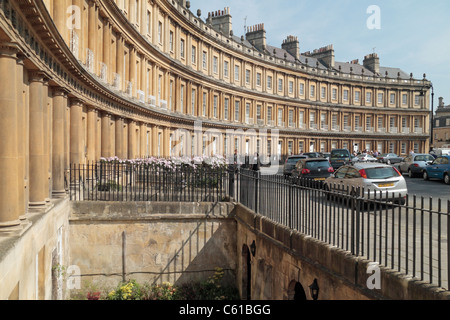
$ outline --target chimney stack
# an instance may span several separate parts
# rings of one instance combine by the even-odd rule
[[[209,23],[213,26],[211,27],[218,32],[222,32],[225,36],[230,36],[230,35],[232,31],[232,16],[230,15],[230,11],[229,7],[225,7],[224,10],[220,10],[213,12],[208,13],[207,23]]]
[[[253,45],[256,49],[260,51],[264,51],[266,47],[266,32],[264,29],[264,24],[258,24],[247,28],[246,39],[248,41],[253,44]]]
[[[334,68],[335,64],[335,55],[333,46],[332,44],[327,46],[326,46],[319,49],[316,49],[312,52],[309,51],[305,53],[305,55],[316,58],[317,59],[328,67],[330,68]]]
[[[380,72],[380,61],[378,56],[376,53],[372,53],[372,54],[367,55],[364,57],[363,66],[370,70],[371,71],[376,74],[379,74]]]
[[[292,36],[288,36],[284,41],[283,39],[282,49],[286,50],[286,51],[298,60],[300,59],[300,50],[299,41],[297,37]]]

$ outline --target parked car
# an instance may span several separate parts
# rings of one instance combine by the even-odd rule
[[[438,179],[443,180],[446,184],[450,185],[450,156],[440,156],[434,160],[431,164],[429,164],[424,168],[423,173],[423,179],[425,180],[434,179]]]
[[[382,199],[398,203],[402,205],[406,203],[406,196],[408,192],[406,181],[399,171],[394,167],[389,165],[376,163],[356,163],[353,165],[346,165],[337,170],[333,175],[325,180],[324,185],[324,190],[344,194],[346,193],[360,196],[366,199]]]
[[[360,154],[353,158],[352,158],[351,162],[353,163],[360,162],[377,162],[378,160],[378,159],[368,154]]]
[[[330,157],[330,161],[331,165],[333,168],[335,170],[346,164],[349,164],[351,161],[351,155],[348,149],[333,149],[331,152]]]
[[[380,155],[377,158],[379,162],[389,164],[389,165],[392,164],[400,163],[403,159],[404,158],[397,155],[394,153],[385,153]]]
[[[400,162],[398,166],[399,170],[402,174],[406,173],[412,178],[418,176],[423,176],[423,171],[427,164],[431,164],[435,159],[432,155],[428,154],[411,154]]]
[[[310,158],[325,158],[323,154],[324,153],[314,152],[310,152],[308,153],[303,153],[302,155],[306,156]]]
[[[294,179],[294,183],[299,181],[297,179],[306,179],[316,181],[325,181],[325,179],[331,176],[334,172],[334,170],[326,158],[310,158],[306,159],[303,159],[297,162],[296,166],[292,171],[292,178]]]
[[[298,161],[302,159],[306,159],[309,157],[302,155],[293,155],[295,156],[290,156],[286,159],[283,170],[284,177],[286,178],[292,175],[291,174],[291,173]]]

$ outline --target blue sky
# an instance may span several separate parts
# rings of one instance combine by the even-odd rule
[[[298,36],[300,43],[300,51],[304,53],[330,44],[334,45],[336,61],[345,62],[357,59],[362,63],[364,56],[375,51],[380,57],[381,66],[400,68],[408,74],[413,73],[415,79],[422,79],[424,72],[433,84],[435,96],[435,110],[438,103],[438,97],[443,97],[446,105],[450,105],[450,1],[446,0],[281,0],[191,0],[191,11],[196,13],[199,8],[202,12],[202,19],[206,20],[208,12],[220,10],[229,6],[232,17],[233,31],[236,36],[244,35],[244,25],[250,26],[264,22],[268,45],[280,47],[283,40],[289,35]],[[367,22],[373,15],[373,11],[367,12],[368,8],[375,4],[379,9],[379,29],[368,29]]]

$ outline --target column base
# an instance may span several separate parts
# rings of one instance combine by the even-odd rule
[[[14,223],[14,225],[6,226],[6,223],[0,223],[0,237],[19,236],[20,236],[27,230],[28,230],[32,223],[28,220],[24,220],[20,221],[21,220],[17,220],[12,222],[8,222],[7,224]]]
[[[68,195],[67,194],[66,190],[62,190],[58,191],[53,191],[52,193],[52,197],[55,198],[59,199],[64,198]]]
[[[30,210],[31,209],[45,209],[47,205],[48,204],[44,201],[40,202],[29,202],[28,206]]]

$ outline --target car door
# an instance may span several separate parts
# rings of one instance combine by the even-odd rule
[[[400,162],[399,166],[400,170],[401,173],[405,173],[409,171],[408,170],[412,160],[412,156],[409,156],[404,159],[404,160]]]
[[[357,169],[353,167],[349,167],[348,172],[347,170],[344,184],[347,189],[349,194],[351,194],[358,189],[363,187],[362,183],[362,179],[361,175]]]
[[[344,189],[345,183],[345,177],[349,167],[347,166],[343,166],[336,171],[333,178],[328,180],[331,182],[328,185],[329,190],[332,191],[336,192],[340,192]]]
[[[432,164],[427,167],[427,171],[429,178],[438,178],[439,165],[441,164],[442,158],[443,157],[438,157]]]
[[[449,159],[446,157],[442,157],[436,173],[436,178],[443,179],[444,177],[444,173],[448,170],[449,164]]]

